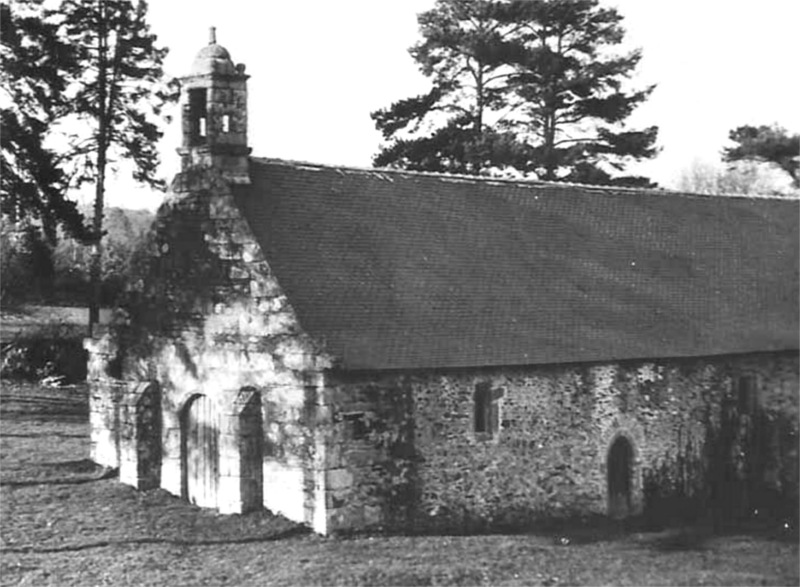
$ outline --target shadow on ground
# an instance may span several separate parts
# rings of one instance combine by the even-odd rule
[[[105,540],[54,547],[35,548],[37,547],[4,548],[2,552],[39,554],[69,552],[78,552],[98,548],[113,546],[156,545],[160,544],[186,547],[195,546],[229,545],[242,544],[265,543],[278,541],[300,536],[310,535],[310,530],[300,526],[295,526],[279,532],[262,536],[251,536],[240,538],[232,538],[217,540],[211,539],[188,540],[173,538],[147,537],[112,540]]]
[[[26,471],[35,471],[38,476],[10,480],[6,479],[0,480],[0,486],[15,487],[25,487],[41,485],[71,485],[88,483],[118,477],[118,469],[101,466],[88,459],[80,459],[71,461],[35,463],[35,468],[27,466]]]
[[[745,536],[791,543],[800,543],[797,520],[782,518],[759,518],[755,516],[745,519],[720,522],[709,515],[697,520],[680,520],[673,523],[655,523],[643,516],[615,520],[600,515],[589,517],[544,520],[531,527],[523,528],[501,528],[461,531],[409,531],[391,534],[397,536],[527,535],[545,539],[555,546],[565,547],[606,542],[619,542],[630,540],[648,543],[653,550],[665,552],[706,550],[710,541],[724,536]],[[353,532],[339,535],[344,539],[375,535],[367,532]]]

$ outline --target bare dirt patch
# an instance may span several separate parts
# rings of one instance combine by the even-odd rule
[[[716,535],[696,529],[676,529],[657,532],[634,532],[611,528],[564,529],[532,534],[472,536],[361,536],[333,538],[317,537],[289,521],[264,511],[242,516],[224,516],[189,505],[161,490],[138,492],[109,477],[109,473],[88,461],[88,420],[85,388],[54,389],[5,384],[0,391],[0,514],[0,585],[465,585],[549,585],[572,584],[655,585],[798,585],[798,547],[796,539],[761,533]]]

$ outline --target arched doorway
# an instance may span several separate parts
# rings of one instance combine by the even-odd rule
[[[184,498],[190,502],[202,507],[216,508],[219,471],[219,456],[218,443],[219,427],[215,409],[210,399],[202,394],[191,399],[185,407],[182,420],[182,477]]]
[[[612,444],[608,452],[607,469],[608,511],[610,518],[623,518],[632,514],[633,456],[633,448],[630,441],[625,436],[618,436]]]

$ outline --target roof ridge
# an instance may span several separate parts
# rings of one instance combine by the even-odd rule
[[[760,200],[764,199],[777,200],[800,201],[796,198],[782,195],[717,193],[713,194],[706,194],[660,187],[654,188],[600,185],[550,181],[531,178],[513,178],[486,176],[478,176],[463,174],[399,169],[386,167],[366,167],[350,165],[332,164],[271,157],[249,157],[253,161],[290,167],[327,169],[341,172],[346,171],[379,174],[389,173],[398,175],[415,177],[430,177],[439,179],[477,183],[489,183],[494,182],[528,188],[534,187],[564,189],[580,189],[589,192],[628,193],[632,194],[681,197],[712,198],[722,197],[746,200]]]

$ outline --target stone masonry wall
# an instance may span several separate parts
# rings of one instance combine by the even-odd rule
[[[247,224],[235,204],[226,182],[211,169],[193,169],[176,176],[170,197],[158,212],[151,243],[152,266],[146,283],[134,284],[126,321],[103,341],[95,341],[88,346],[97,349],[94,360],[102,362],[101,351],[118,346],[118,355],[106,354],[107,362],[121,357],[121,382],[155,381],[160,385],[162,401],[162,449],[161,487],[177,495],[182,495],[181,413],[189,401],[201,394],[211,399],[216,410],[219,436],[219,480],[218,507],[225,512],[241,511],[243,501],[251,501],[242,473],[241,452],[242,406],[236,404],[244,388],[258,394],[261,407],[263,442],[248,445],[263,448],[263,506],[294,520],[310,524],[325,517],[315,513],[323,492],[320,481],[313,472],[318,442],[306,419],[316,417],[316,408],[309,410],[309,396],[315,405],[322,379],[318,375],[327,365],[316,348],[301,332],[291,306],[278,285]],[[102,382],[95,388],[111,390],[112,386]],[[97,436],[111,437],[98,426]],[[254,427],[251,413],[246,428]]]
[[[413,527],[468,528],[523,525],[544,517],[608,513],[607,462],[610,445],[621,434],[633,445],[632,513],[641,512],[646,501],[678,497],[703,497],[726,488],[707,486],[713,462],[755,461],[747,453],[746,436],[734,431],[735,441],[720,442],[724,431],[748,425],[759,413],[767,424],[761,443],[770,455],[752,475],[782,495],[797,496],[798,360],[795,353],[583,365],[459,370],[434,373],[339,374],[329,382],[335,405],[328,457],[330,484],[328,489],[329,523],[332,528],[409,525]],[[493,435],[475,431],[474,392],[479,384],[497,391],[500,429]],[[756,390],[756,412],[736,409],[742,378],[753,378]],[[713,454],[712,447],[723,446],[730,454]],[[354,438],[353,422],[364,422]]]
[[[414,437],[414,410],[412,393],[404,381],[391,376],[371,378],[351,377],[339,373],[336,382],[326,390],[327,402],[332,413],[326,429],[326,491],[327,525],[332,530],[385,526],[402,526],[412,513],[407,507],[414,502],[412,495],[415,490],[413,477]]]
[[[121,433],[120,410],[121,399],[129,387],[127,383],[118,379],[112,368],[118,356],[119,349],[113,336],[105,331],[95,339],[87,339],[83,342],[88,354],[87,369],[87,382],[89,387],[90,407],[90,458],[98,464],[111,468],[119,468],[121,460]]]

